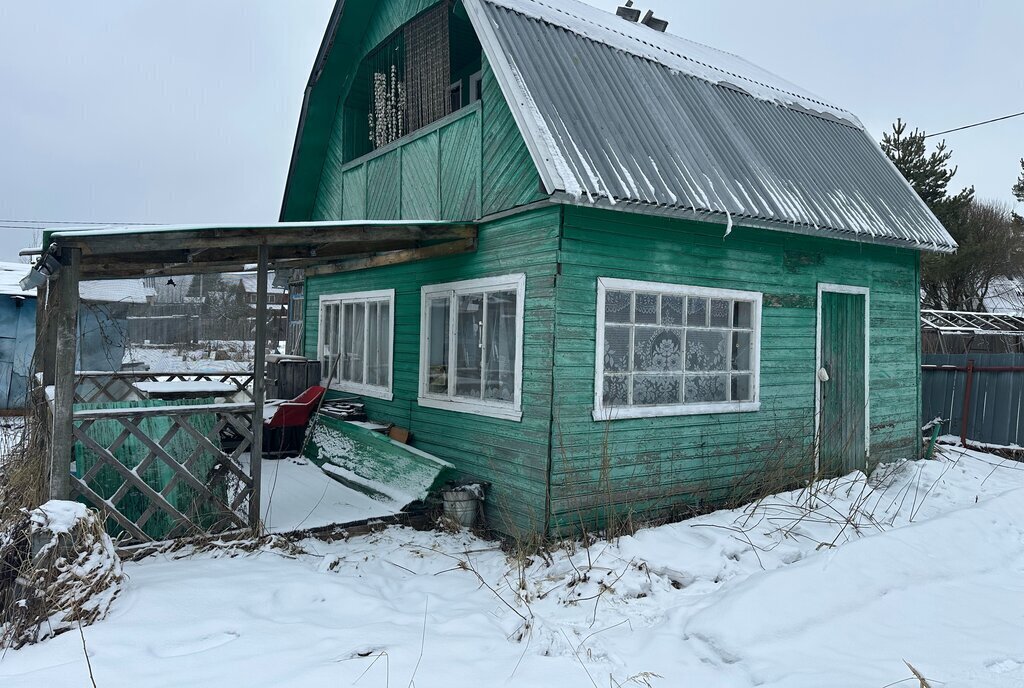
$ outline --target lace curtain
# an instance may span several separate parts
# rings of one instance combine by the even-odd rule
[[[603,402],[605,406],[656,406],[753,400],[751,357],[753,338],[752,322],[753,302],[683,295],[620,291],[608,291],[605,295],[604,366]]]

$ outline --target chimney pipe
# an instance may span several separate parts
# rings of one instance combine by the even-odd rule
[[[640,10],[633,8],[633,0],[627,0],[624,6],[617,7],[616,15],[628,21],[635,23],[639,21],[641,14]]]
[[[641,23],[656,31],[664,33],[667,29],[668,25],[668,21],[656,18],[652,10],[648,10]]]

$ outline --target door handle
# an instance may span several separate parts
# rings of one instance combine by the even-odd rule
[[[817,377],[820,382],[824,383],[829,381],[830,377],[825,367],[820,367],[817,372]]]

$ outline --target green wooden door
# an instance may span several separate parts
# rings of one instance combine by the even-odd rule
[[[825,475],[841,475],[857,469],[865,470],[867,460],[866,434],[867,412],[866,366],[867,358],[866,329],[866,294],[822,292],[820,299],[820,369],[818,375],[820,410],[818,427],[819,465]]]

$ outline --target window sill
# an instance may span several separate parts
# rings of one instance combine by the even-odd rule
[[[754,402],[722,403],[653,407],[620,407],[595,409],[592,413],[593,421],[610,421],[628,419],[681,416],[705,415],[756,412],[760,410],[760,401]]]
[[[522,410],[509,405],[486,404],[482,402],[465,402],[420,396],[417,403],[423,407],[444,410],[518,422],[522,420]]]
[[[394,396],[392,390],[383,388],[353,384],[342,384],[334,383],[329,388],[330,390],[388,401],[392,401]]]

